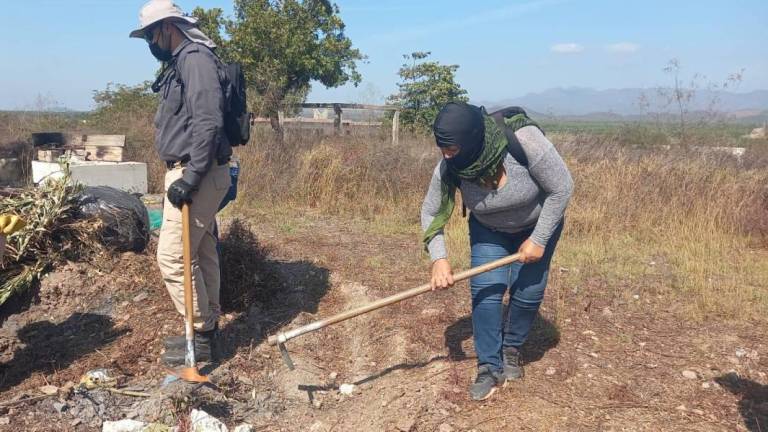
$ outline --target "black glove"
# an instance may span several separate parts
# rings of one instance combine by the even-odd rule
[[[192,202],[191,196],[198,188],[186,182],[182,179],[178,179],[170,185],[167,191],[167,198],[175,208],[181,208],[184,203],[191,204]]]

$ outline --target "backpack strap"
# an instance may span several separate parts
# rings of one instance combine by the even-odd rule
[[[504,131],[508,144],[507,146],[509,154],[521,165],[528,168],[528,159],[520,143],[515,134],[515,129],[508,126],[505,122],[505,118],[520,114],[526,115],[525,113],[521,108],[514,107],[506,109],[500,110],[493,113],[489,114],[496,123],[499,128]],[[516,109],[520,111],[513,111]]]

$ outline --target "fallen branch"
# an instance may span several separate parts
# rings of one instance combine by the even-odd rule
[[[106,389],[113,393],[129,396],[136,397],[151,397],[150,393],[132,391],[128,390],[124,390],[112,388],[110,388]]]

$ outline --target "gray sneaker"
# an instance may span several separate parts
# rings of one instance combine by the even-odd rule
[[[503,374],[506,380],[512,380],[521,379],[524,375],[524,371],[521,363],[520,352],[515,348],[504,348],[502,352]]]
[[[504,387],[506,384],[506,380],[502,373],[493,372],[488,364],[478,367],[478,374],[474,382],[471,386],[469,391],[471,399],[477,401],[481,401],[487,399],[495,392],[497,387]]]

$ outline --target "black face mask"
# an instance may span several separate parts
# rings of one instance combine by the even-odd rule
[[[149,48],[153,56],[162,62],[166,62],[170,61],[173,57],[171,49],[164,49],[159,46],[156,42],[149,43]]]
[[[484,143],[485,129],[482,108],[464,103],[448,103],[439,113],[435,121],[433,129],[438,147],[459,146],[459,153],[446,161],[453,168],[459,170],[466,168],[476,161],[484,149]]]

